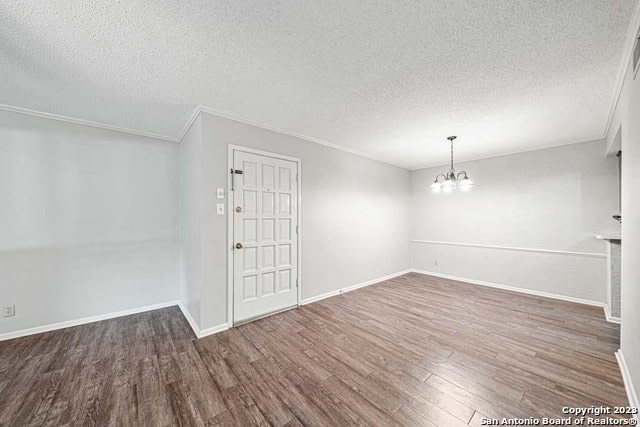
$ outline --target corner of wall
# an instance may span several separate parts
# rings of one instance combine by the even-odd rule
[[[622,349],[621,349],[616,352],[616,358],[618,362],[621,372],[630,407],[639,408],[640,404],[637,393],[636,388],[633,383],[632,378],[627,365]],[[634,418],[637,422],[639,419],[639,415],[634,413]]]
[[[200,338],[201,333],[200,331],[199,324],[195,320],[187,308],[185,304],[181,297],[181,299],[178,305],[185,318],[189,324],[194,333],[197,338]]]
[[[180,268],[179,293],[180,307],[184,315],[197,337],[201,335],[200,325],[202,320],[200,307],[201,301],[201,245],[199,211],[201,168],[201,157],[202,131],[200,110],[196,109],[186,126],[178,144],[179,204],[179,218],[178,222],[179,236],[179,253]]]

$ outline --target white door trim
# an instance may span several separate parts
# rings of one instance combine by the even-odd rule
[[[259,150],[237,145],[228,144],[227,190],[226,198],[227,206],[227,295],[227,322],[229,327],[233,327],[233,295],[234,291],[233,256],[233,204],[232,177],[230,172],[234,165],[233,160],[233,154],[235,150],[294,162],[297,164],[297,216],[298,227],[297,240],[297,306],[301,306],[302,296],[302,234],[303,230],[302,223],[302,159],[281,154]]]

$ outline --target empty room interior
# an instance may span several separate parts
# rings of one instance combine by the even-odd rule
[[[0,10],[0,425],[289,426],[638,425],[640,380],[640,0],[333,1],[119,0],[2,0]]]

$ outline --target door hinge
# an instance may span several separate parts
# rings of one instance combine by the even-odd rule
[[[299,174],[296,173],[296,182],[300,181],[299,180]]]
[[[297,288],[299,283],[299,279],[296,278],[296,288]]]
[[[297,224],[296,229],[296,234],[299,234],[299,227]]]

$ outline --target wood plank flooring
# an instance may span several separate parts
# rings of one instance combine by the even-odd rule
[[[417,274],[408,275],[282,313],[196,341],[177,306],[141,314],[0,342],[0,425],[280,425],[409,425],[444,426],[479,425],[482,417],[564,417],[562,406],[624,406],[628,404],[614,353],[619,347],[619,327],[604,320],[602,309],[461,283]]]

